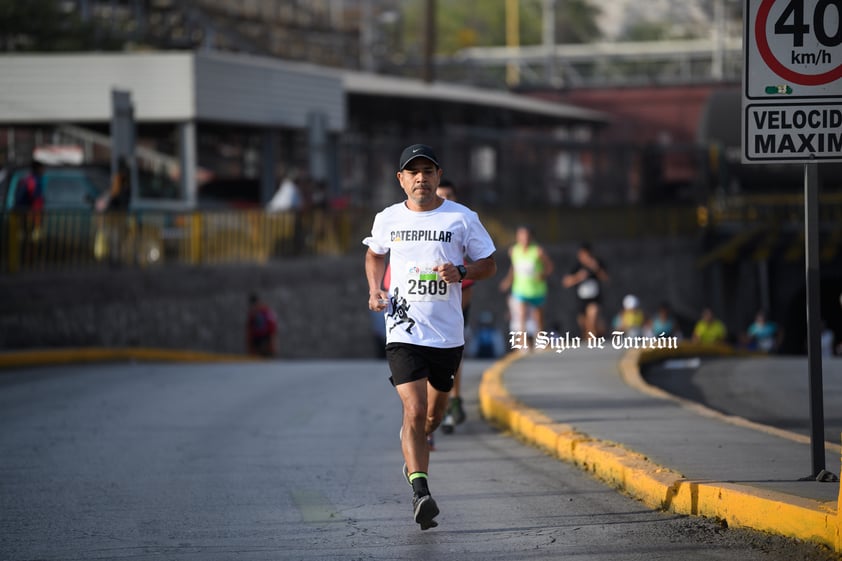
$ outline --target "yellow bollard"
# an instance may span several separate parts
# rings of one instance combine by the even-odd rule
[[[190,241],[190,253],[189,262],[194,265],[199,264],[201,260],[201,250],[202,242],[201,237],[202,233],[201,230],[202,218],[200,213],[194,212],[191,216]]]
[[[838,553],[842,553],[842,482],[839,488],[839,492],[837,500],[836,523],[836,546],[835,548]],[[840,466],[841,468],[839,473],[842,475],[842,461],[840,461]]]

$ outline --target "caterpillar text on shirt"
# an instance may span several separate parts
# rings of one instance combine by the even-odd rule
[[[461,288],[459,284],[447,284],[433,268],[446,263],[463,264],[466,255],[471,261],[490,257],[496,251],[491,237],[480,222],[476,213],[456,202],[445,200],[438,208],[428,211],[411,211],[403,201],[388,207],[376,215],[370,236],[362,242],[378,255],[390,254],[391,281],[389,288],[389,304],[385,314],[387,343],[399,342],[441,348],[451,348],[464,345],[464,324],[461,305]]]

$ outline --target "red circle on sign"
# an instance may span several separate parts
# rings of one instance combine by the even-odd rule
[[[768,67],[780,77],[800,85],[811,86],[825,85],[842,77],[842,64],[832,70],[819,74],[802,74],[784,66],[774,55],[770,49],[766,35],[766,25],[771,8],[776,0],[764,0],[759,8],[755,25],[755,39],[761,56]]]

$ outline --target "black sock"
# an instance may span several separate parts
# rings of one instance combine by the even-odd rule
[[[428,495],[430,494],[427,482],[427,475],[422,472],[414,472],[410,477],[414,493],[419,496]]]

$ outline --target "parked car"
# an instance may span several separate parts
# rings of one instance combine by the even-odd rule
[[[34,253],[41,262],[47,259],[51,262],[90,260],[91,258],[148,265],[159,263],[164,255],[161,237],[161,225],[167,223],[159,211],[144,213],[140,207],[131,209],[130,217],[135,227],[127,227],[128,222],[124,217],[95,215],[94,202],[110,187],[110,170],[108,165],[57,165],[44,167],[43,178],[44,212],[37,225]],[[30,167],[7,168],[0,184],[0,198],[5,217],[13,210],[18,190],[30,172]],[[151,189],[156,193],[167,191],[178,192],[176,187],[162,190],[159,179],[148,174],[140,174],[140,190],[142,194]]]
[[[109,176],[106,170],[97,166],[45,166],[43,180],[43,188],[45,203],[45,210],[92,210],[94,200],[104,192],[109,186]],[[7,170],[6,177],[2,189],[4,210],[12,210],[20,183],[30,172],[29,167],[20,167]]]

